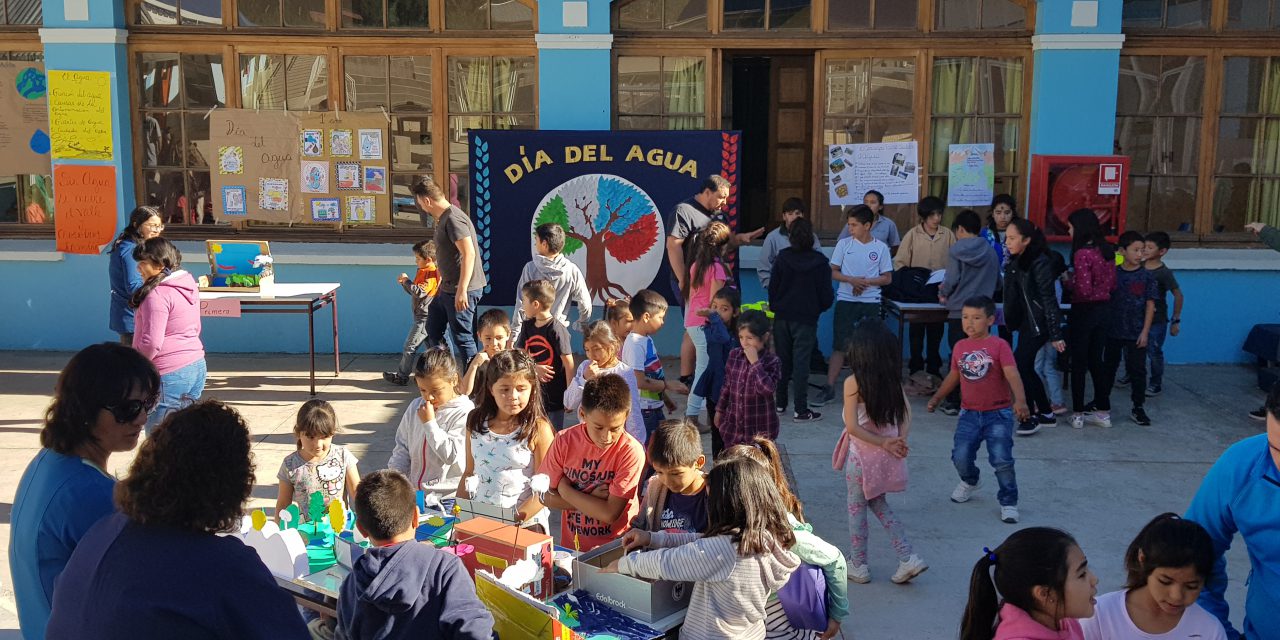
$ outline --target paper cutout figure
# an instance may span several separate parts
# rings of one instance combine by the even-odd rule
[[[361,165],[356,162],[338,162],[336,165],[336,172],[337,190],[357,190],[361,189]]]
[[[324,513],[324,498],[323,493],[319,491],[315,491],[309,496],[308,505],[308,522],[318,522]]]
[[[243,173],[244,164],[242,147],[238,146],[223,146],[218,148],[218,159],[219,173],[225,175],[235,174],[238,175]]]
[[[329,192],[329,163],[321,161],[301,161],[301,193],[325,194]]]
[[[353,132],[349,129],[335,129],[330,132],[330,155],[336,157],[352,157],[352,146]]]
[[[226,215],[246,215],[247,211],[246,200],[247,202],[246,188],[243,186],[222,186],[223,212]]]
[[[374,194],[386,194],[386,171],[385,167],[381,167],[365,166],[363,172],[363,189],[365,193]]]
[[[38,154],[46,154],[50,152],[51,148],[51,141],[48,134],[42,130],[37,130],[33,133],[28,145],[32,151]]]
[[[301,521],[301,515],[297,505],[291,503],[281,514],[281,521],[289,525],[284,528],[295,528]],[[284,516],[288,516],[287,520]]]
[[[321,130],[311,129],[303,130],[301,137],[301,143],[302,155],[305,157],[323,157],[323,134]]]
[[[279,178],[259,178],[259,207],[264,210],[273,211],[287,211],[289,207],[289,193],[288,180]]]
[[[381,129],[360,129],[359,132],[360,158],[368,160],[383,160],[383,138]]]
[[[341,220],[341,209],[339,199],[334,198],[311,199],[311,216],[313,221],[318,222],[335,222]]]
[[[306,546],[297,529],[277,530],[271,522],[269,527],[264,527],[263,531],[252,530],[246,533],[243,540],[246,545],[255,550],[263,563],[273,575],[289,580],[301,577],[308,574],[310,570]]]
[[[345,508],[340,499],[335,499],[330,502],[328,509],[329,522],[334,532],[340,532],[344,531],[346,524],[346,519]]]
[[[267,519],[264,511],[260,509],[252,511],[251,516],[251,521],[254,530],[261,531],[266,523]]]
[[[354,196],[349,196],[347,199],[347,216],[346,220],[349,222],[375,222],[375,205],[374,198],[370,197]]]

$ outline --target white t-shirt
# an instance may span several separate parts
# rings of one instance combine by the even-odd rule
[[[1165,634],[1150,634],[1141,630],[1134,624],[1127,611],[1125,601],[1126,591],[1120,590],[1098,597],[1094,617],[1080,620],[1086,640],[1156,640],[1226,640],[1226,634],[1219,620],[1195,602],[1185,610],[1177,626]]]
[[[653,341],[650,336],[637,334],[633,331],[625,338],[620,355],[620,360],[633,370],[643,371],[646,378],[656,380],[665,380],[664,371]],[[660,409],[665,406],[659,393],[640,390],[640,409],[645,410]]]
[[[851,237],[839,241],[836,245],[831,258],[831,265],[840,269],[841,273],[851,277],[874,278],[893,271],[893,266],[889,248],[884,242],[875,239],[865,244]],[[852,287],[849,283],[841,282],[837,294],[837,300],[849,302],[879,303],[881,299],[881,287],[877,286],[866,287],[860,295],[855,295]]]

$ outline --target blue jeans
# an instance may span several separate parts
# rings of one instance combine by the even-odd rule
[[[1056,363],[1059,354],[1050,343],[1046,343],[1039,351],[1036,356],[1034,366],[1035,373],[1041,377],[1052,405],[1065,406],[1062,385],[1062,372],[1057,369]]]
[[[1012,452],[1014,423],[1012,408],[1006,408],[987,411],[977,411],[962,409],[959,416],[953,444],[952,459],[962,481],[973,486],[979,482],[980,474],[975,462],[978,449],[985,441],[990,464],[993,468],[999,487],[997,496],[1000,506],[1016,506],[1018,502],[1018,492]]]
[[[455,293],[439,292],[430,303],[426,326],[428,347],[437,347],[444,343],[445,332],[447,327],[456,350],[455,357],[460,359],[462,367],[466,367],[478,351],[473,332],[475,316],[482,291],[478,289],[467,292],[468,307],[462,311],[457,311],[454,303]]]
[[[402,350],[402,355],[398,367],[398,373],[403,377],[409,376],[412,372],[418,349],[427,341],[427,318],[414,316],[413,325],[408,334]]]
[[[145,427],[145,432],[149,436],[168,414],[185,407],[199,400],[205,386],[207,367],[205,359],[201,358],[195,362],[160,377],[161,388],[159,401],[155,410],[149,417]]]
[[[1149,375],[1149,386],[1162,387],[1165,362],[1163,348],[1168,330],[1168,323],[1161,323],[1153,323],[1149,331],[1147,348],[1150,368]]]

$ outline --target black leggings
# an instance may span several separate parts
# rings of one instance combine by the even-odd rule
[[[1043,382],[1035,370],[1035,361],[1038,353],[1048,340],[1047,336],[1034,336],[1031,332],[1020,330],[1017,333],[1017,344],[1014,350],[1015,361],[1024,389],[1027,404],[1031,414],[1052,414],[1052,409]]]
[[[1108,315],[1105,303],[1073,303],[1068,327],[1068,339],[1071,352],[1071,373],[1070,380],[1073,411],[1079,413],[1085,411],[1085,378],[1087,372],[1092,380],[1095,395],[1102,395],[1109,399],[1109,392],[1103,356],[1106,342],[1106,322]]]

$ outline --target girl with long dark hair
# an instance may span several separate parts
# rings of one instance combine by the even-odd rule
[[[1055,289],[1057,274],[1042,232],[1029,220],[1017,218],[1007,226],[1005,244],[1008,254],[1004,275],[1004,314],[1006,326],[1019,334],[1014,355],[1026,394],[1031,416],[1017,427],[1016,434],[1025,436],[1035,434],[1043,424],[1054,424],[1056,419],[1043,383],[1035,369],[1036,356],[1046,343],[1061,353],[1066,346],[1061,329],[1061,314]]]
[[[133,211],[126,226],[112,244],[109,259],[109,275],[111,290],[109,325],[112,331],[119,333],[121,344],[132,345],[135,324],[134,309],[130,304],[133,294],[144,285],[144,280],[137,270],[137,263],[133,257],[133,250],[145,241],[158,236],[164,227],[159,210],[150,206],[140,206]]]
[[[1085,377],[1087,372],[1093,381],[1095,395],[1107,379],[1103,359],[1108,323],[1107,309],[1116,281],[1115,251],[1108,241],[1095,213],[1089,209],[1079,209],[1069,215],[1068,229],[1072,239],[1071,263],[1072,272],[1067,284],[1071,292],[1072,314],[1067,336],[1072,355],[1071,359],[1072,427],[1079,429],[1090,423],[1108,429],[1111,425],[1109,413],[1099,413],[1085,403]]]

